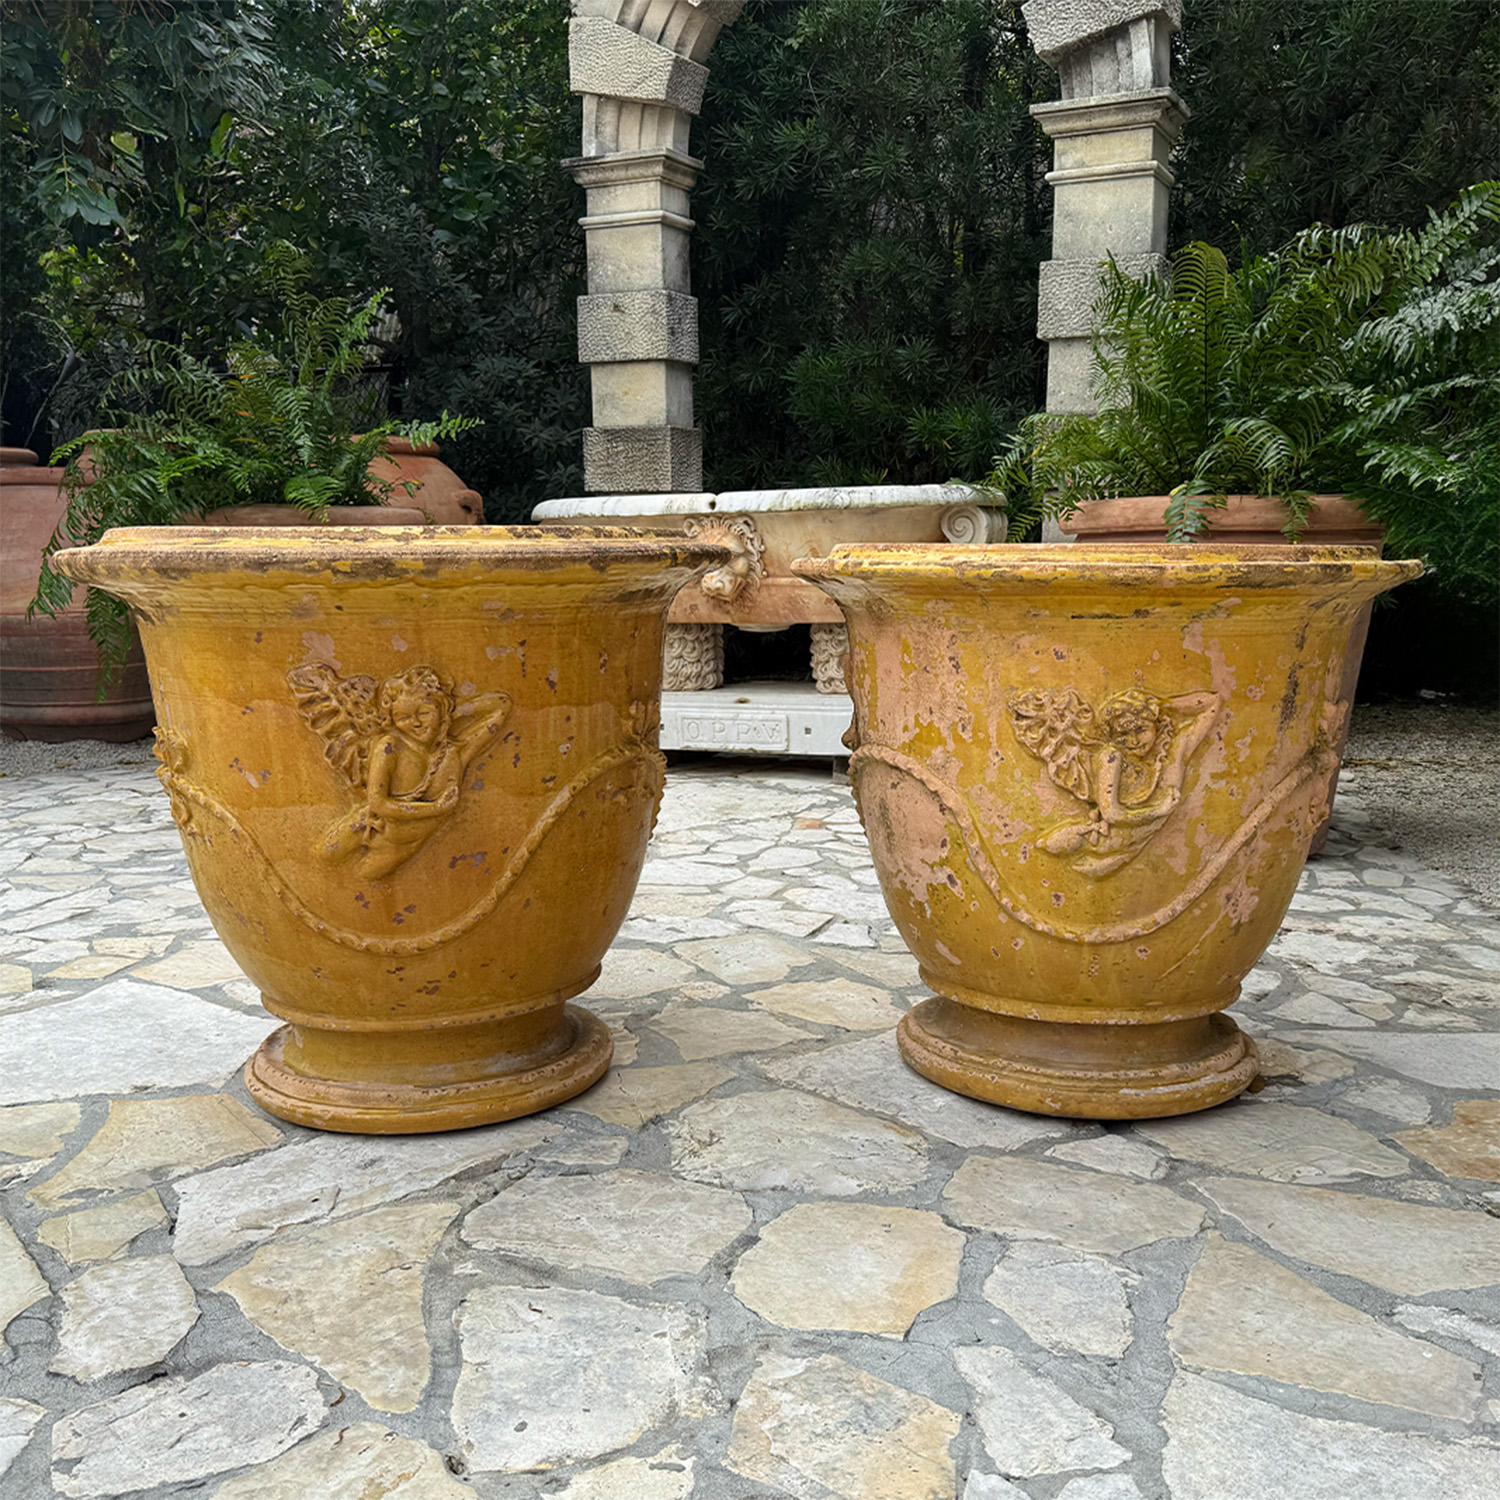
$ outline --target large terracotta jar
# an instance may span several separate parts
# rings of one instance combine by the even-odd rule
[[[432,1131],[526,1115],[579,1093],[603,1075],[613,1050],[607,1027],[567,1001],[590,986],[631,900],[661,791],[665,763],[656,746],[664,618],[673,593],[728,551],[682,538],[652,538],[608,528],[167,529],[114,530],[97,546],[59,554],[59,570],[129,601],[140,622],[157,706],[160,770],[200,896],[224,942],[284,1025],[252,1057],[245,1074],[250,1093],[271,1113],[313,1127],[371,1133]]]
[[[1042,1114],[1120,1119],[1190,1113],[1239,1094],[1255,1075],[1254,1047],[1223,1013],[1282,922],[1323,807],[1328,774],[1349,704],[1338,692],[1351,630],[1376,594],[1421,571],[1353,548],[847,546],[796,569],[838,599],[848,622],[855,719],[851,776],[888,907],[936,995],[901,1020],[900,1051],[917,1071],[958,1092]]]
[[[65,504],[61,489],[64,469],[40,466],[36,453],[22,448],[0,448],[0,526],[4,529],[0,554],[0,729],[9,738],[57,742],[84,739],[120,742],[138,740],[150,732],[154,714],[140,642],[135,640],[123,674],[100,699],[97,694],[99,660],[88,634],[84,600],[81,594],[57,617],[27,612],[36,591],[43,551],[63,515]]]

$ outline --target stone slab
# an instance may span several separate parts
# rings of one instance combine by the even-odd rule
[[[172,1256],[157,1255],[101,1264],[83,1272],[60,1290],[62,1309],[57,1350],[49,1370],[86,1383],[124,1371],[138,1370],[164,1360],[196,1323],[200,1314],[194,1293]]]
[[[774,1354],[760,1360],[736,1403],[727,1461],[730,1470],[796,1500],[952,1500],[956,1477],[949,1447],[961,1424],[957,1414],[915,1393],[885,1381],[831,1354],[801,1359]]]
[[[451,1476],[441,1454],[423,1443],[401,1436],[377,1423],[362,1422],[335,1432],[323,1431],[263,1465],[226,1481],[213,1491],[211,1500],[473,1500],[474,1490]]]
[[[1229,1178],[1210,1178],[1198,1186],[1221,1209],[1278,1252],[1407,1295],[1422,1295],[1443,1290],[1480,1287],[1500,1282],[1500,1220],[1479,1211],[1463,1211],[1405,1203],[1364,1194]]]
[[[1500,1032],[1451,1034],[1375,1032],[1299,1032],[1288,1038],[1298,1043],[1325,1046],[1416,1080],[1446,1088],[1472,1090],[1495,1089],[1500,1078]]]
[[[1451,1123],[1446,1126],[1409,1131],[1392,1138],[1448,1176],[1500,1182],[1500,1100],[1460,1100],[1454,1105]]]
[[[168,1378],[137,1387],[59,1418],[52,1432],[53,1483],[56,1491],[72,1500],[90,1500],[158,1486],[187,1485],[238,1467],[267,1462],[324,1424],[327,1408],[312,1368],[283,1361],[220,1364],[191,1380]]]
[[[975,1156],[968,1159],[955,1174],[942,1194],[949,1216],[968,1226],[1018,1238],[1049,1240],[1081,1250],[1114,1255],[1165,1239],[1195,1235],[1203,1220],[1202,1208],[1164,1187],[1113,1178],[1097,1173],[1023,1159],[995,1159]]]
[[[1248,1104],[1233,1103],[1200,1113],[1166,1120],[1138,1122],[1134,1129],[1178,1158],[1205,1162],[1219,1169],[1253,1174],[1275,1181],[1323,1184],[1350,1180],[1358,1176],[1393,1177],[1406,1175],[1410,1164],[1402,1154],[1380,1144],[1374,1136],[1341,1119],[1316,1110],[1252,1097]]]
[[[95,988],[82,997],[9,1017],[6,1022],[7,1065],[0,1073],[0,1104],[65,1099],[92,1094],[123,1094],[139,1089],[223,1084],[277,1024],[270,1016],[252,1017],[162,986],[122,977]]]
[[[973,1410],[990,1457],[1004,1474],[1026,1478],[1070,1469],[1115,1467],[1129,1459],[1129,1451],[1113,1441],[1113,1426],[1066,1394],[1056,1382],[1029,1370],[1013,1352],[1001,1347],[965,1345],[954,1350],[955,1364],[973,1393]]]
[[[671,1007],[653,1020],[651,1030],[664,1036],[673,1043],[685,1061],[776,1050],[792,1043],[812,1039],[814,1033],[788,1025],[762,1012],[723,1009],[705,1005]]]
[[[174,1251],[183,1265],[201,1265],[269,1240],[283,1230],[341,1218],[433,1188],[459,1175],[497,1169],[512,1157],[544,1144],[564,1129],[555,1119],[530,1118],[479,1129],[431,1136],[393,1137],[318,1136],[236,1165],[216,1168],[179,1181]]]
[[[330,1225],[285,1236],[259,1248],[245,1265],[221,1280],[214,1289],[232,1295],[248,1320],[287,1350],[308,1357],[380,1412],[413,1411],[428,1383],[431,1359],[422,1310],[426,1265],[460,1205],[441,1201],[379,1208]]]
[[[7,1220],[0,1218],[0,1339],[4,1335],[13,1319],[40,1300],[50,1295],[50,1287]]]
[[[718,1405],[703,1373],[704,1331],[701,1317],[675,1305],[642,1306],[592,1292],[555,1287],[489,1285],[466,1295],[453,1317],[462,1347],[462,1363],[453,1399],[452,1418],[461,1451],[471,1470],[515,1472],[586,1461],[628,1448],[651,1428],[708,1414]]]
[[[607,1123],[638,1131],[655,1119],[705,1095],[734,1075],[728,1070],[707,1061],[651,1068],[616,1068],[591,1089],[566,1104],[563,1108],[588,1114]]]
[[[1293,1475],[1297,1500],[1474,1500],[1500,1491],[1500,1447],[1484,1442],[1446,1442],[1420,1434],[1383,1431],[1357,1423],[1310,1416],[1285,1409],[1204,1378],[1180,1372],[1171,1382],[1162,1411],[1167,1440],[1161,1467],[1172,1500],[1261,1500],[1286,1493]]]
[[[71,1101],[29,1105],[13,1105],[0,1109],[0,1154],[26,1159],[48,1159],[61,1150],[64,1140],[77,1126],[81,1117],[80,1107]]]
[[[1009,1316],[1033,1342],[1055,1352],[1073,1351],[1091,1356],[1117,1359],[1124,1354],[1134,1334],[1125,1283],[1119,1272],[1102,1260],[1062,1246],[1036,1241],[1019,1240],[1011,1246],[984,1284],[983,1296]]]
[[[43,1207],[54,1208],[96,1192],[117,1192],[140,1189],[186,1172],[282,1144],[285,1136],[275,1124],[223,1094],[199,1094],[154,1100],[121,1099],[112,1101],[104,1125],[57,1173],[31,1190],[29,1196]]]
[[[44,1407],[22,1399],[5,1397],[0,1399],[0,1479],[4,1476],[30,1440],[31,1435],[37,1424],[46,1414]]]
[[[149,1190],[130,1198],[54,1217],[43,1222],[37,1233],[38,1241],[55,1250],[72,1266],[110,1259],[147,1230],[168,1225],[169,1217],[156,1191]]]
[[[751,1226],[752,1215],[739,1193],[637,1171],[618,1171],[606,1175],[575,1177],[528,1176],[468,1214],[461,1237],[472,1246],[572,1270],[592,1272],[648,1284],[669,1276],[697,1274]]]
[[[745,996],[749,1001],[764,1008],[805,1021],[852,1030],[872,1031],[887,1030],[895,1026],[904,1012],[888,991],[842,978],[788,982],[773,987],[751,991]]]
[[[694,1180],[744,1190],[778,1188],[825,1196],[848,1196],[872,1190],[894,1192],[912,1187],[927,1174],[927,1158],[923,1139],[916,1133],[792,1089],[745,1093],[692,1105],[668,1125],[674,1172]]]
[[[801,1330],[841,1330],[902,1337],[922,1311],[955,1295],[966,1237],[931,1212],[861,1203],[809,1203],[796,1205],[763,1227],[758,1242],[740,1257],[730,1282],[731,1290],[744,1304],[774,1325]]]
[[[889,1117],[900,1123],[961,1146],[1007,1150],[1034,1140],[1065,1133],[1074,1128],[1065,1122],[1022,1113],[961,1096],[930,1081],[904,1065],[892,1036],[881,1035],[829,1047],[798,1057],[767,1059],[760,1070],[778,1081],[830,1097],[846,1105]]]
[[[1266,1377],[1292,1386],[1340,1394],[1373,1403],[1402,1407],[1434,1416],[1471,1421],[1478,1410],[1481,1371],[1475,1363],[1394,1331],[1251,1248],[1211,1235],[1189,1276],[1179,1305],[1168,1324],[1168,1342],[1180,1363],[1197,1369]]]

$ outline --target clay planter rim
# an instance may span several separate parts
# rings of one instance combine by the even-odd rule
[[[1090,542],[1097,538],[1115,542],[1126,536],[1162,540],[1166,530],[1165,513],[1172,499],[1167,495],[1117,496],[1082,502],[1057,523],[1061,532]],[[1315,493],[1310,496],[1311,507],[1302,536],[1318,544],[1320,533],[1333,533],[1327,544],[1350,545],[1379,545],[1385,531],[1382,525],[1365,514],[1359,502],[1342,493]],[[1284,544],[1284,528],[1291,518],[1279,496],[1226,494],[1224,507],[1208,511],[1209,545],[1222,545],[1213,540],[1216,533],[1227,533],[1237,537],[1261,533]],[[1236,545],[1256,545],[1247,540]]]
[[[121,568],[147,568],[156,579],[186,579],[229,568],[262,570],[277,577],[330,578],[351,582],[422,576],[428,583],[464,582],[491,563],[527,562],[544,584],[570,569],[591,573],[625,564],[689,570],[728,561],[728,549],[719,545],[648,537],[625,527],[321,527],[146,527],[112,529],[92,547],[65,550],[55,554],[54,567],[72,580],[119,593],[112,580]],[[328,546],[337,546],[337,559],[328,557]]]
[[[1371,585],[1374,593],[1421,575],[1421,562],[1378,559],[1367,547],[1356,546],[1164,544],[1136,543],[1103,544],[1045,543],[977,545],[933,544],[838,544],[827,559],[798,559],[793,571],[838,595],[841,585],[878,584],[884,581],[927,586],[937,595],[953,588],[978,589],[1005,583],[1052,586],[1059,592],[1085,592],[1105,583],[1158,578],[1164,568],[1170,569],[1184,591],[1218,593],[1227,588],[1296,588],[1298,584],[1312,585],[1334,572]]]

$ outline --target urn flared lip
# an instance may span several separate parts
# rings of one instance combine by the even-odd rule
[[[1291,589],[1341,583],[1370,585],[1379,592],[1421,575],[1423,565],[1415,560],[1382,560],[1369,547],[1247,544],[1234,546],[1159,542],[1100,544],[1096,543],[980,544],[841,543],[824,559],[796,559],[791,570],[814,583],[846,581],[905,583],[934,587],[1019,584],[1085,589],[1150,583],[1211,590]]]
[[[126,572],[166,579],[229,571],[354,581],[429,576],[440,571],[470,572],[503,569],[544,576],[560,570],[609,572],[621,568],[681,568],[694,571],[729,561],[729,548],[671,533],[612,526],[451,526],[330,527],[311,525],[292,527],[140,527],[111,529],[93,546],[58,551],[52,562],[57,571],[75,582],[108,585],[112,577]]]

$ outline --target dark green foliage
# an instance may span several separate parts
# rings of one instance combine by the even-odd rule
[[[0,0],[3,35],[0,100],[7,143],[7,193],[21,197],[34,222],[51,225],[56,252],[66,262],[54,272],[68,284],[69,332],[107,340],[121,331],[209,350],[221,346],[246,305],[231,293],[250,279],[255,257],[240,234],[247,186],[238,147],[242,133],[271,129],[280,93],[264,6],[253,0],[177,4],[172,0]]]
[[[490,521],[521,522],[540,499],[582,490],[580,431],[586,420],[587,377],[577,361],[574,305],[584,286],[579,194],[559,162],[579,150],[580,109],[568,89],[566,0],[371,0],[354,7],[315,0],[267,0],[276,16],[276,43],[293,109],[283,134],[254,148],[267,201],[264,221],[279,235],[306,247],[330,288],[387,284],[399,322],[388,352],[397,407],[410,416],[455,408],[484,415],[485,425],[444,450],[445,459],[485,496]]]
[[[176,346],[153,342],[140,346],[141,362],[117,377],[112,394],[119,407],[105,413],[119,424],[78,438],[53,456],[65,465],[67,510],[44,554],[35,607],[53,615],[70,601],[73,586],[50,568],[51,555],[62,547],[91,545],[112,527],[175,524],[231,504],[294,503],[316,520],[332,505],[383,504],[393,487],[367,472],[387,436],[397,433],[419,443],[456,435],[475,423],[447,417],[426,424],[380,422],[356,436],[355,425],[365,426],[356,380],[366,363],[365,345],[381,309],[382,291],[356,307],[343,297],[320,299],[307,290],[305,262],[288,246],[272,246],[264,273],[269,296],[283,309],[273,328],[231,344],[224,368],[213,368]],[[124,607],[90,590],[89,624],[107,676],[123,665],[129,645]]]
[[[1360,221],[1414,229],[1425,223],[1428,207],[1453,200],[1467,184],[1500,176],[1500,7],[1491,0],[1184,0],[1183,30],[1175,40],[1174,85],[1193,111],[1174,161],[1172,244],[1198,240],[1235,248],[1243,238],[1255,252],[1269,250],[1311,223],[1340,228]]]
[[[1055,90],[1055,79],[1032,53],[1018,4],[1002,0],[827,0],[771,4],[753,1],[715,44],[712,79],[696,144],[708,167],[695,196],[694,290],[699,297],[702,352],[697,396],[710,486],[931,481],[979,471],[1006,427],[1040,400],[1040,348],[1035,339],[1036,263],[1046,255],[1051,193],[1040,180],[1050,151],[1027,115],[1027,105]]]
[[[1482,184],[1419,231],[1309,228],[1268,256],[1247,258],[1237,271],[1211,246],[1194,242],[1177,253],[1169,277],[1138,282],[1109,265],[1097,310],[1092,372],[1099,408],[1094,414],[1030,419],[991,482],[1046,493],[1056,514],[1108,494],[1170,494],[1169,535],[1187,541],[1204,533],[1207,510],[1229,492],[1277,495],[1286,503],[1288,535],[1301,531],[1310,492],[1349,492],[1386,525],[1389,550],[1434,559],[1452,591],[1493,599],[1497,590],[1497,480],[1500,476],[1500,184]]]

